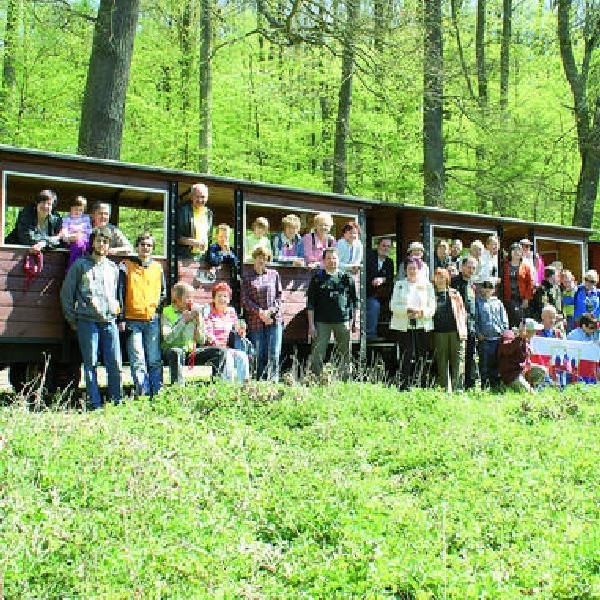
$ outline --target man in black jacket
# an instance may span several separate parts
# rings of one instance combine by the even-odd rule
[[[381,308],[381,304],[389,302],[393,286],[394,268],[393,262],[388,256],[392,246],[392,239],[383,236],[379,241],[376,249],[371,249],[367,251],[366,258],[366,284],[367,288],[366,311],[366,334],[368,340],[373,340],[377,335],[377,327]]]
[[[476,301],[475,288],[471,281],[477,269],[477,260],[470,256],[462,258],[461,269],[461,273],[452,279],[451,283],[451,287],[457,290],[461,295],[465,309],[467,318],[467,335],[465,365],[465,380],[464,389],[470,389],[475,386],[478,374],[475,358],[476,352]]]
[[[344,272],[339,270],[339,260],[336,248],[326,248],[323,253],[325,270],[318,270],[311,280],[307,292],[307,309],[309,336],[313,344],[311,366],[313,373],[317,375],[321,373],[325,356],[332,332],[335,338],[343,379],[348,377],[350,370],[350,347],[351,333],[355,328],[356,310],[358,302],[355,283],[351,276]]]
[[[203,258],[211,243],[213,220],[213,212],[207,207],[208,195],[208,189],[206,185],[201,183],[197,183],[192,186],[190,193],[190,199],[178,208],[177,223],[178,256],[182,258]]]

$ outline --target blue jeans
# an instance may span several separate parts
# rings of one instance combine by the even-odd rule
[[[131,372],[136,394],[153,396],[158,393],[162,386],[162,367],[160,343],[160,325],[159,320],[157,316],[149,321],[143,321],[127,320],[127,327],[130,333],[127,338],[127,348]]]
[[[102,354],[102,360],[107,372],[108,393],[111,401],[118,403],[122,397],[121,372],[121,355],[117,325],[114,321],[107,323],[98,323],[89,321],[77,320],[77,334],[83,360],[87,399],[93,408],[99,408],[102,404],[99,392],[97,378],[98,353],[99,349]]]
[[[367,338],[377,337],[377,329],[380,312],[380,303],[378,299],[374,297],[366,297],[366,334]]]
[[[276,324],[257,330],[249,331],[248,336],[255,347],[257,370],[256,379],[272,379],[278,382],[280,373],[280,359],[282,344],[283,324]]]

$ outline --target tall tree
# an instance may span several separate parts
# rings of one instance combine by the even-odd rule
[[[213,49],[212,36],[212,0],[201,0],[200,25],[201,36],[200,51],[199,80],[199,119],[200,129],[199,140],[200,160],[199,169],[203,172],[210,173],[210,160],[212,148],[212,57]]]
[[[512,0],[503,0],[502,27],[500,67],[500,106],[502,111],[506,111],[508,104],[509,78],[510,72],[510,52],[512,33]]]
[[[334,145],[333,192],[341,194],[345,192],[347,183],[347,149],[349,133],[349,124],[352,99],[352,89],[355,60],[355,38],[359,15],[359,0],[346,0],[347,15],[343,40],[341,81],[338,98],[338,107]]]
[[[425,26],[424,43],[424,70],[423,117],[423,164],[424,184],[423,193],[425,206],[442,206],[445,186],[444,145],[442,127],[443,105],[443,71],[444,67],[443,54],[441,0],[424,0],[424,22]]]
[[[588,77],[593,55],[600,42],[600,8],[596,2],[586,2],[582,31],[584,46],[581,64],[579,69],[574,55],[571,24],[570,19],[572,7],[571,0],[558,0],[557,29],[561,56],[564,72],[570,86],[574,101],[573,109],[576,123],[578,147],[581,163],[577,189],[577,194],[572,224],[581,227],[591,227],[597,193],[600,170],[600,94],[597,87],[592,93],[588,88]],[[588,92],[593,97],[588,104]]]
[[[17,24],[20,4],[19,0],[8,0],[7,6],[3,56],[2,75],[2,83],[0,89],[0,139],[5,137],[7,131],[6,118],[9,112],[10,101],[16,81],[15,53],[16,49],[15,43],[16,39]]]
[[[83,101],[78,146],[79,154],[119,160],[120,155],[125,113],[126,96],[140,4],[140,0],[101,0],[99,5],[87,78]]]

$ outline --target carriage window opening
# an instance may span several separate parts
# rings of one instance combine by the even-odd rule
[[[29,206],[35,206],[37,196],[43,190],[51,190],[56,193],[57,199],[54,210],[63,218],[70,214],[70,206],[76,197],[81,196],[88,200],[84,213],[91,218],[92,205],[97,201],[111,205],[110,222],[118,227],[133,246],[138,235],[146,230],[151,232],[156,240],[155,256],[162,257],[166,256],[165,239],[165,215],[166,193],[162,190],[140,187],[118,185],[108,182],[88,181],[74,178],[47,176],[39,174],[5,172],[3,181],[5,204],[4,208],[3,239],[5,244],[13,243],[19,245],[15,235],[9,236],[15,229],[19,213]]]

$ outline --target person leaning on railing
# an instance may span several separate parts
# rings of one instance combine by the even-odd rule
[[[46,189],[41,191],[36,197],[34,203],[25,207],[19,212],[15,228],[6,238],[6,243],[29,246],[31,252],[36,253],[43,250],[57,248],[60,244],[60,232],[62,228],[62,219],[55,209],[57,196],[54,191]]]

